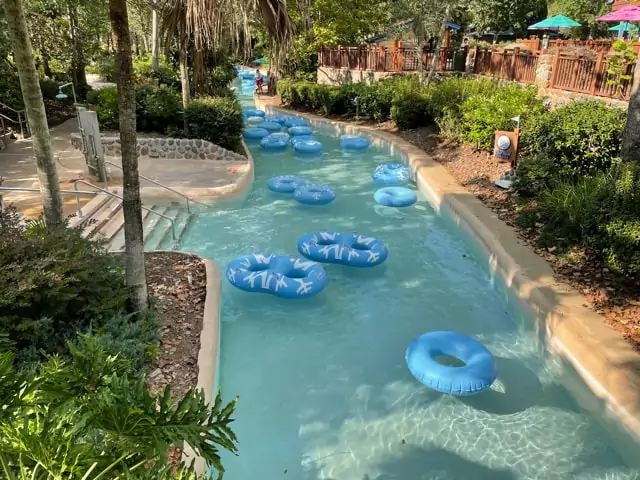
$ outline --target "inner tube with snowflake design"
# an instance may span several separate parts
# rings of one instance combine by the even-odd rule
[[[388,258],[388,250],[384,243],[374,238],[354,233],[328,232],[323,231],[305,234],[298,241],[297,248],[300,254],[311,260],[324,263],[333,263],[357,267],[371,267],[379,265]]]
[[[271,294],[280,297],[291,299],[297,299],[308,298],[318,294],[324,289],[326,282],[326,272],[322,266],[314,262],[302,258],[285,255],[252,254],[235,259],[229,263],[226,270],[226,278],[235,287],[245,291]]]

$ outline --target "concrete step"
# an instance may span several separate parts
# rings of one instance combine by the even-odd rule
[[[100,193],[88,202],[85,206],[81,208],[82,216],[78,215],[77,214],[69,218],[69,227],[75,227],[87,225],[87,224],[102,207],[116,199],[106,194]]]
[[[111,221],[121,213],[122,205],[121,201],[111,196],[109,201],[105,203],[102,207],[93,214],[91,219],[86,223],[82,234],[85,238],[92,235],[104,234],[104,228],[109,224],[114,222]]]
[[[159,217],[152,230],[147,235],[145,239],[145,251],[149,251],[158,250],[165,239],[172,245],[174,241],[174,238],[172,234],[172,230],[175,224],[176,240],[177,238],[177,226],[175,222],[180,210],[174,207],[166,207],[163,213],[165,216],[175,221],[173,225],[167,218]]]
[[[110,238],[109,247],[109,251],[114,252],[120,252],[124,251],[125,234],[124,233],[124,217],[122,214],[121,220],[116,233]],[[143,209],[142,212],[143,229],[145,228],[145,224],[149,215],[153,215],[147,210]]]
[[[165,237],[157,249],[164,250],[175,250],[184,234],[194,214],[189,213],[185,207],[173,207],[179,210],[175,220],[176,236],[176,241],[172,240],[171,235],[166,235]]]

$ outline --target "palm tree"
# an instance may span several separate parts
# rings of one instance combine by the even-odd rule
[[[38,175],[43,202],[44,218],[48,229],[55,229],[64,222],[62,201],[58,176],[53,155],[45,108],[32,53],[32,47],[26,21],[25,14],[21,0],[4,0],[4,4],[14,57],[19,76],[22,93],[33,141],[33,150],[36,161]]]
[[[137,152],[136,114],[135,89],[129,25],[126,0],[109,0],[110,20],[116,47],[116,78],[118,93],[119,123],[123,176],[123,207],[125,234],[126,277],[127,284],[131,289],[131,303],[136,312],[145,312],[148,308],[148,296],[144,258],[143,229],[141,209],[140,185]]]

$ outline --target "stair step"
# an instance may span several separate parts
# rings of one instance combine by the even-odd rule
[[[122,210],[122,204],[120,200],[115,198],[110,198],[110,201],[104,204],[101,209],[100,209],[94,213],[89,221],[84,228],[82,234],[85,238],[103,231],[103,229],[111,220],[115,216]]]
[[[109,240],[109,251],[114,252],[119,252],[124,251],[125,236],[124,231],[124,216],[122,216],[122,220],[120,224],[120,227],[113,237]],[[148,210],[142,209],[142,220],[144,225],[147,218],[150,214]]]
[[[69,218],[69,227],[76,227],[87,224],[87,223],[102,207],[111,202],[115,198],[103,193],[97,195],[92,199],[83,207],[81,208],[82,216],[76,215]]]
[[[176,241],[173,240],[170,234],[166,235],[161,243],[158,248],[161,250],[174,250],[176,247],[176,242],[178,244],[184,233],[192,216],[192,214],[187,211],[183,206],[182,208],[178,208],[178,213],[175,219],[176,237]]]
[[[155,223],[152,229],[148,231],[145,241],[145,251],[149,251],[158,250],[160,246],[167,237],[172,244],[173,241],[173,237],[171,229],[174,228],[168,219],[162,217],[158,217],[158,219]],[[162,213],[173,220],[175,220],[181,210],[174,207],[166,207]],[[177,227],[176,229],[176,235],[177,233]]]

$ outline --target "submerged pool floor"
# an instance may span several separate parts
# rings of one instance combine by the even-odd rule
[[[423,197],[415,206],[400,211],[376,206],[371,174],[376,165],[400,158],[383,145],[373,146],[364,154],[347,154],[339,149],[338,134],[329,127],[313,127],[326,150],[320,160],[298,159],[293,153],[267,154],[251,145],[256,167],[254,187],[246,200],[221,204],[200,213],[188,230],[181,249],[206,256],[216,262],[223,273],[228,261],[248,253],[296,254],[296,242],[301,235],[317,230],[352,231],[376,237],[386,243],[390,252],[388,260],[378,268],[356,269],[328,264],[327,288],[315,298],[297,301],[243,292],[222,281],[222,315],[219,384],[226,398],[240,397],[233,426],[239,440],[239,456],[223,454],[227,480],[294,480],[545,479],[640,479],[640,472],[624,462],[619,439],[578,404],[563,386],[569,375],[559,360],[547,354],[528,321],[507,305],[463,234],[437,215]],[[497,358],[498,380],[491,390],[464,399],[440,394],[420,385],[410,374],[404,362],[404,350],[415,337],[430,330],[454,330],[482,341]],[[303,207],[289,197],[270,193],[265,186],[270,177],[278,174],[297,174],[312,182],[330,184],[337,192],[335,203],[324,207]]]

